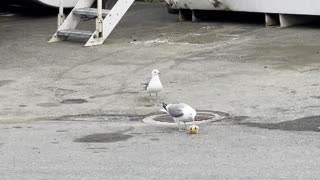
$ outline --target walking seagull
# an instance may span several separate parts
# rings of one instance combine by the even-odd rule
[[[175,104],[168,104],[162,103],[164,109],[161,109],[161,111],[163,111],[169,114],[174,120],[178,125],[179,129],[179,131],[181,131],[180,122],[183,122],[185,126],[185,130],[186,128],[186,122],[193,122],[194,124],[195,117],[197,113],[196,112],[192,107],[188,105],[183,103]]]
[[[156,69],[155,68],[152,72],[152,76],[151,80],[147,83],[142,84],[145,85],[145,89],[150,95],[150,102],[151,100],[151,94],[154,93],[156,94],[156,102],[158,99],[158,94],[163,88],[163,87],[160,80],[159,76],[160,72]]]

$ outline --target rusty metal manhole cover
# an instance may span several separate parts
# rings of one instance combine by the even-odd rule
[[[197,115],[195,119],[195,124],[199,124],[203,123],[219,121],[229,116],[229,114],[227,113],[215,111],[197,110]],[[173,119],[169,115],[165,114],[157,114],[159,115],[154,115],[146,117],[142,120],[144,122],[149,124],[162,125],[176,125],[176,124]],[[190,124],[193,122],[188,122],[185,124]]]

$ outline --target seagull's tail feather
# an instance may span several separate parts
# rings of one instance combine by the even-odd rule
[[[162,101],[162,106],[166,111],[167,109],[168,104],[167,104],[163,102]]]
[[[141,85],[143,85],[146,91],[149,84],[148,82],[146,83],[141,83]]]
[[[167,106],[168,106],[166,103],[162,102],[162,107],[164,108],[159,110],[162,112],[164,112],[169,114],[167,110]]]

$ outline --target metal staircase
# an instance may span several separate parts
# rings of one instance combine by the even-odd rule
[[[62,0],[60,0],[60,5],[58,17],[58,29],[49,42],[56,42],[65,40],[69,37],[82,38],[87,38],[88,40],[84,46],[102,45],[105,40],[108,37],[132,4],[133,4],[134,0],[118,0],[114,6],[109,10],[101,8],[103,4],[102,2],[103,0],[79,0],[78,2],[68,16],[65,18],[63,11],[63,4]],[[88,19],[90,18],[96,18],[96,27],[94,32],[76,29],[77,25],[84,19]],[[95,1],[97,2],[97,8],[91,8]]]

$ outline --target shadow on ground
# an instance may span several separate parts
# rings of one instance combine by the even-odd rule
[[[290,131],[308,131],[319,132],[320,122],[320,116],[310,116],[308,117],[300,118],[295,120],[282,122],[280,123],[240,123],[241,125],[245,125],[251,127],[255,127],[267,129],[274,129]]]

